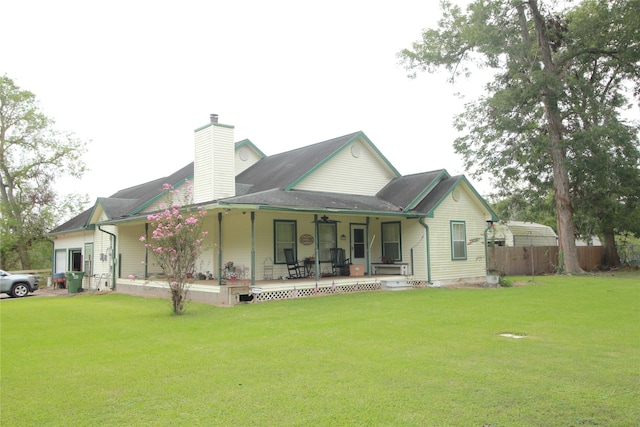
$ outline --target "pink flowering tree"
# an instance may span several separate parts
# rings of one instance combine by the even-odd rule
[[[164,184],[164,188],[167,193],[167,202],[161,208],[160,212],[148,215],[150,236],[141,236],[140,241],[144,242],[147,249],[151,253],[157,264],[163,271],[169,286],[174,314],[182,314],[185,309],[189,285],[192,281],[195,274],[196,263],[203,250],[203,242],[208,232],[202,230],[203,226],[203,218],[206,212],[199,206],[196,211],[188,206],[192,189],[187,181],[186,186],[187,190],[182,196],[182,204],[176,203],[176,199],[180,198],[180,192],[168,184]]]

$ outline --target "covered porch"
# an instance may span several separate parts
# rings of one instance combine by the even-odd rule
[[[317,280],[313,278],[291,279],[259,280],[252,286],[250,280],[229,280],[221,285],[218,280],[196,280],[189,286],[189,300],[197,302],[222,306],[231,306],[243,303],[253,303],[289,299],[368,291],[389,290],[400,290],[423,287],[427,287],[429,283],[416,280],[410,276],[390,275],[352,277],[346,276],[323,277]],[[116,291],[126,294],[162,298],[169,298],[168,286],[166,282],[137,279],[117,279]]]

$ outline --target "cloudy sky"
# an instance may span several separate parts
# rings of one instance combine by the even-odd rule
[[[358,0],[290,1],[232,0],[135,1],[5,0],[2,7],[3,44],[0,59],[0,73],[6,74],[24,89],[35,93],[45,114],[55,119],[57,129],[72,131],[89,143],[85,160],[90,170],[82,180],[61,180],[58,191],[87,193],[91,200],[168,174],[193,161],[193,129],[208,123],[210,113],[218,113],[221,123],[235,125],[235,140],[247,138],[269,155],[362,130],[403,175],[443,168],[454,174],[464,173],[461,158],[453,153],[453,116],[462,110],[464,101],[454,95],[460,91],[470,100],[478,96],[482,85],[479,78],[449,85],[444,74],[422,75],[411,81],[397,62],[396,53],[419,38],[422,29],[435,26],[440,13],[437,0],[362,1]],[[486,181],[471,180],[482,195],[491,189]]]

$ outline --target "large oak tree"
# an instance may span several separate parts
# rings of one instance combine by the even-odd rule
[[[63,218],[76,213],[81,209],[86,197],[78,195],[59,197],[53,187],[56,178],[63,176],[81,177],[86,169],[82,157],[86,149],[86,144],[71,133],[57,131],[54,127],[54,121],[41,112],[34,94],[18,87],[13,80],[5,75],[0,77],[0,262],[3,269],[29,269],[42,267],[33,263],[32,249],[47,238],[47,232]]]
[[[445,0],[441,4],[443,15],[436,29],[425,29],[421,40],[398,55],[411,74],[444,68],[450,72],[452,80],[469,73],[473,66],[488,67],[495,71],[493,80],[487,84],[485,95],[466,105],[466,110],[455,118],[458,129],[466,132],[454,142],[455,151],[463,156],[467,168],[475,175],[486,173],[494,177],[494,183],[504,197],[519,195],[544,198],[552,187],[560,250],[559,264],[568,272],[581,272],[574,240],[580,232],[597,231],[605,234],[625,225],[620,213],[637,209],[638,189],[632,185],[638,181],[638,128],[621,118],[621,113],[630,103],[630,97],[640,95],[640,2],[632,0],[588,0],[563,4],[533,0],[478,0],[469,4],[465,11]],[[607,199],[600,209],[593,209],[594,188],[602,190],[598,200]]]

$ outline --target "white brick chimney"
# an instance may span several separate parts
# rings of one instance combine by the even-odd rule
[[[195,130],[194,185],[193,193],[194,203],[202,203],[234,196],[235,190],[234,126],[218,123],[218,114],[211,114],[210,123]]]

